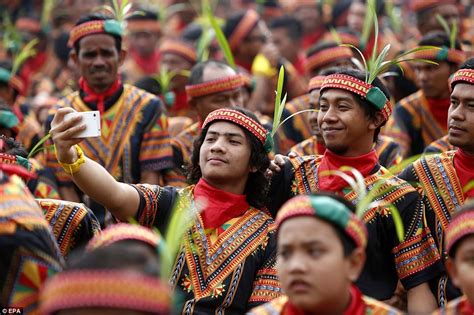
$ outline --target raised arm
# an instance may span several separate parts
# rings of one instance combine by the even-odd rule
[[[126,220],[131,217],[134,217],[139,206],[140,200],[138,192],[130,185],[116,181],[101,165],[84,156],[84,162],[76,171],[71,173],[71,168],[66,168],[66,172],[69,173],[75,184],[86,194],[105,207],[115,216],[121,220]],[[65,115],[75,111],[70,108],[62,108],[57,111],[52,122],[50,131],[56,150],[56,154],[59,162],[63,164],[72,164],[78,161],[79,155],[75,145],[80,143],[84,139],[75,138],[76,134],[85,129],[85,124],[81,123],[82,117],[78,116],[71,119],[64,120]]]

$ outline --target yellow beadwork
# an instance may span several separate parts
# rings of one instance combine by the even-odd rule
[[[71,175],[78,172],[82,164],[85,163],[85,156],[82,150],[79,145],[75,145],[74,147],[76,150],[78,157],[78,158],[75,162],[70,164],[66,163],[62,163],[58,158],[59,165],[60,164],[65,171],[67,173]]]

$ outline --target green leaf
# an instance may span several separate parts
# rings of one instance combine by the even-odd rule
[[[51,20],[51,13],[55,5],[55,0],[44,0],[42,9],[41,18],[41,23],[42,29],[47,29],[48,26]]]
[[[392,45],[388,44],[387,44],[376,59],[372,69],[369,69],[369,79],[367,83],[371,84],[375,79],[381,72],[381,65],[385,59]]]
[[[281,122],[278,125],[275,132],[276,133],[281,126],[290,119],[297,115],[308,112],[317,112],[320,110],[312,109],[304,109],[306,110],[301,110],[294,113],[287,117]]]
[[[339,34],[335,28],[331,26],[329,29],[332,37],[335,42],[340,45],[340,44],[344,44],[342,42],[342,40]]]
[[[444,30],[446,34],[447,35],[449,36],[451,32],[450,28],[446,20],[438,13],[435,17],[440,24]]]
[[[40,147],[44,144],[42,143],[46,142],[49,138],[50,140],[51,134],[48,133],[48,134],[41,138],[38,142],[31,150],[27,157],[29,160],[32,156],[33,157],[40,151],[45,149]]]
[[[236,65],[229,45],[227,40],[222,31],[222,30],[218,24],[218,23],[212,12],[208,11],[208,17],[212,27],[214,30],[218,43],[224,54],[226,60],[229,65],[234,69],[236,69]]]
[[[367,3],[367,8],[369,8],[366,13],[363,26],[360,44],[361,42],[361,47],[365,48],[369,40],[372,31],[374,15],[373,16],[374,11],[370,10],[370,8],[373,4],[374,2],[373,0],[369,0],[365,3]],[[375,19],[377,19],[376,17],[375,15]]]
[[[351,44],[342,44],[339,46],[348,47],[349,47],[355,50],[360,56],[363,62],[364,68],[363,70],[367,73],[364,74],[366,75],[365,82],[369,81],[368,80],[368,73],[367,68],[368,70],[368,65],[366,60],[363,54],[360,49],[355,46]]]
[[[468,184],[463,187],[463,193],[466,193],[472,189],[474,189],[474,180],[470,180],[472,181],[468,182]]]
[[[36,51],[34,47],[38,44],[39,40],[37,38],[33,39],[29,42],[21,49],[19,53],[14,59],[11,73],[14,74],[19,70],[22,64],[30,58],[36,55]]]
[[[279,71],[279,75],[278,77],[276,95],[275,99],[274,116],[272,130],[272,136],[274,135],[280,123],[282,113],[285,105],[281,98],[282,94],[283,86],[284,81],[285,71],[283,66],[281,66]],[[284,100],[286,103],[286,94]]]
[[[356,180],[358,189],[356,191],[358,195],[358,198],[361,199],[365,197],[367,193],[364,176],[355,168],[346,166],[339,168],[343,171],[350,171],[353,175]]]

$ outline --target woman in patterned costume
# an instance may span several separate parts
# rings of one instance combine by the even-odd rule
[[[285,314],[291,315],[318,314],[342,314],[346,315],[385,314],[402,314],[397,310],[368,296],[363,296],[357,287],[353,284],[361,272],[365,261],[365,248],[367,244],[367,231],[363,222],[353,213],[354,207],[341,197],[334,195],[317,194],[312,196],[297,196],[287,202],[280,210],[276,219],[278,238],[277,270],[285,295],[270,302],[251,310],[250,314],[256,315]]]
[[[176,291],[183,295],[181,307],[183,314],[207,314],[211,312],[231,314],[241,314],[253,307],[280,296],[280,286],[275,272],[276,246],[273,221],[270,216],[259,209],[266,195],[268,183],[264,173],[269,164],[267,153],[271,148],[266,130],[253,115],[240,108],[216,110],[209,114],[203,124],[201,134],[195,143],[192,161],[191,178],[195,184],[182,189],[143,184],[131,185],[118,182],[96,163],[85,157],[79,147],[74,145],[81,141],[72,136],[84,127],[78,120],[64,121],[64,116],[71,109],[60,109],[53,120],[51,133],[57,149],[58,160],[71,175],[75,183],[85,192],[99,201],[119,219],[123,221],[134,218],[142,225],[149,227],[157,226],[163,234],[168,229],[171,215],[182,212],[186,218],[191,218],[190,227],[184,233],[170,281]]]

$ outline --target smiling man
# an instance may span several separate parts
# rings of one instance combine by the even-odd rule
[[[400,176],[411,183],[418,184],[425,192],[425,200],[427,221],[431,231],[436,231],[435,240],[440,252],[445,248],[445,231],[451,219],[451,214],[469,198],[474,198],[474,187],[469,185],[473,183],[474,177],[474,57],[467,60],[453,76],[451,83],[452,90],[448,118],[448,141],[459,149],[421,158],[405,169]],[[438,292],[440,303],[444,302],[460,295],[460,291],[454,288],[444,272],[442,277],[431,283],[434,292]]]
[[[126,53],[122,48],[121,26],[118,22],[102,15],[94,14],[81,18],[71,32],[69,44],[72,48],[71,57],[81,74],[80,90],[69,95],[60,101],[59,107],[69,107],[78,112],[96,110],[101,112],[102,137],[84,139],[82,147],[85,153],[107,169],[110,174],[120,180],[131,183],[144,182],[155,184],[161,182],[163,172],[172,167],[172,150],[168,133],[167,119],[163,112],[163,106],[158,98],[132,86],[121,83],[118,70],[124,60]],[[80,200],[73,183],[57,162],[54,150],[49,150],[47,154],[47,166],[53,170],[59,182],[61,196],[65,199],[78,202]],[[103,223],[104,210],[91,200],[89,205]]]
[[[191,219],[190,227],[184,233],[170,282],[182,298],[180,306],[185,314],[208,314],[212,313],[243,314],[251,308],[278,297],[281,290],[275,271],[276,245],[273,221],[269,215],[260,210],[266,195],[268,183],[264,173],[269,165],[267,154],[269,149],[267,132],[254,115],[238,107],[231,109],[219,109],[209,114],[203,124],[201,134],[194,143],[194,147],[190,177],[195,184],[182,189],[143,184],[131,185],[118,182],[100,165],[85,157],[79,146],[72,146],[80,142],[73,136],[85,127],[78,119],[64,121],[64,115],[74,110],[68,108],[59,110],[54,117],[51,131],[57,150],[57,158],[65,168],[73,170],[71,176],[80,189],[105,206],[120,220],[125,221],[133,218],[142,225],[150,227],[155,226],[165,233],[175,212],[182,211],[186,220]]]

